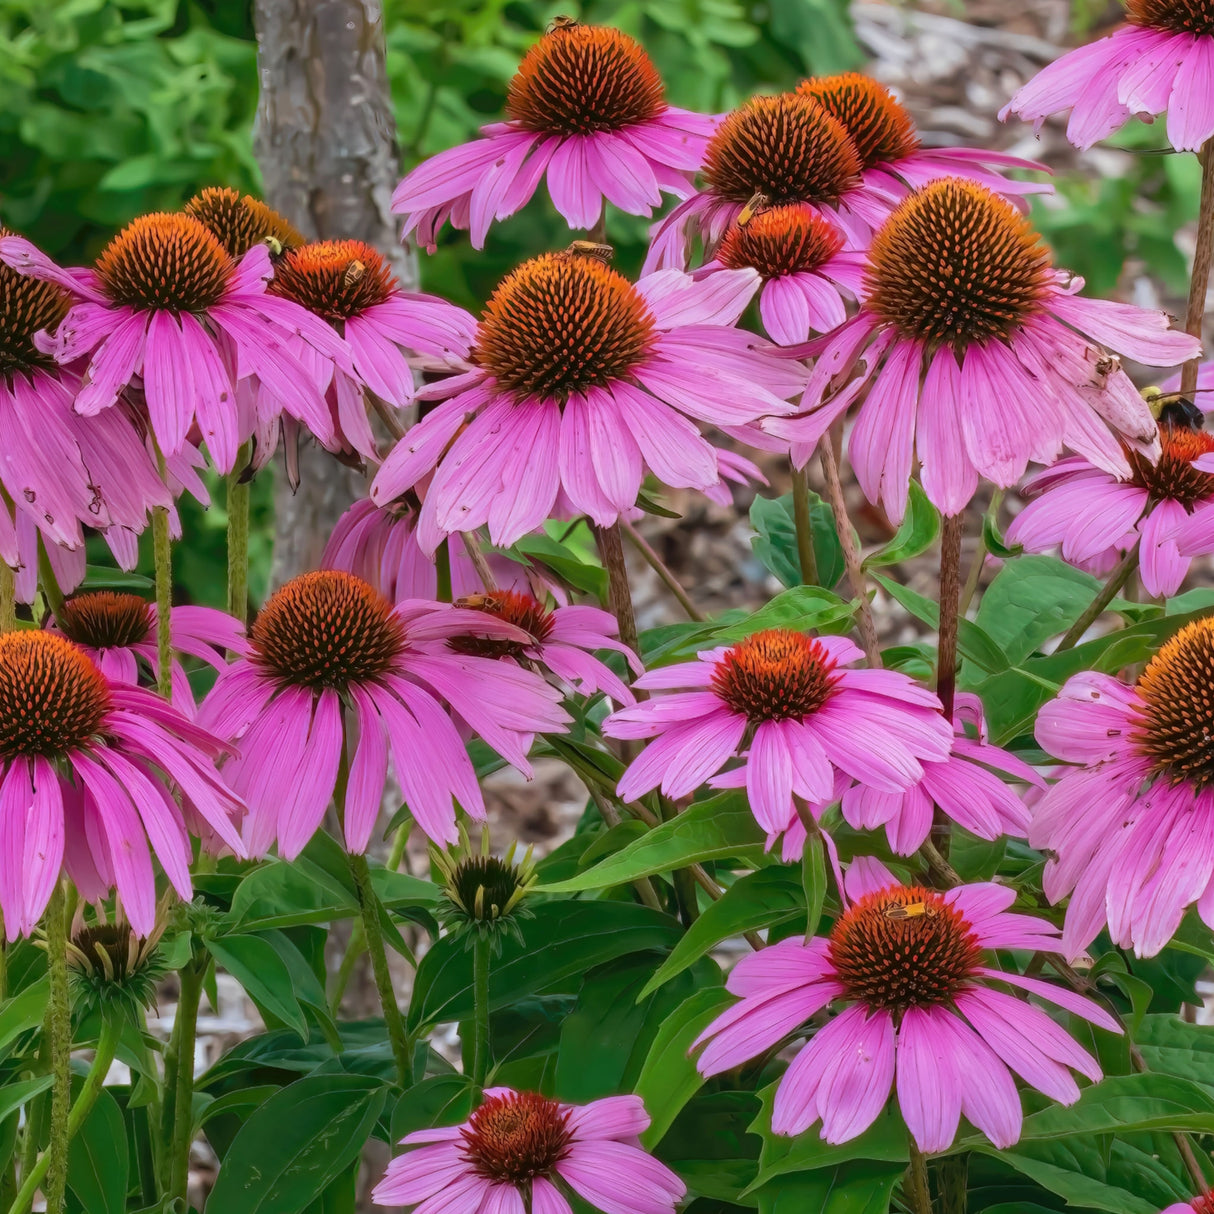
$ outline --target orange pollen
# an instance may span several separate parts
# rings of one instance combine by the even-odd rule
[[[195,218],[184,214],[153,213],[136,218],[111,240],[94,265],[102,289],[114,304],[141,310],[165,310],[175,312],[203,312],[219,301],[235,273],[235,264],[217,237]]]
[[[386,598],[359,577],[336,570],[322,570],[303,574],[284,585],[270,597],[255,620],[250,633],[254,663],[280,683],[317,690],[328,688],[343,690],[349,685],[373,681],[390,671],[405,645],[405,629]]]
[[[1214,475],[1193,468],[1193,459],[1214,452],[1214,435],[1202,430],[1164,424],[1159,429],[1162,448],[1158,461],[1152,464],[1139,452],[1127,447],[1125,453],[1131,468],[1131,482],[1141,488],[1146,489],[1154,500],[1173,500],[1190,509],[1198,502],[1214,496]]]
[[[1008,202],[976,183],[947,177],[913,193],[898,206],[873,239],[865,276],[869,307],[907,339],[964,349],[969,343],[984,344],[996,339],[1009,340],[1042,305],[1049,289],[1050,255],[1025,217]]]
[[[549,253],[524,263],[500,283],[487,305],[479,327],[474,357],[503,389],[519,397],[554,398],[563,403],[571,393],[581,393],[591,387],[608,387],[612,381],[626,376],[649,355],[657,335],[647,304],[626,278],[594,257]]]
[[[776,95],[755,97],[728,115],[708,144],[703,172],[711,192],[721,198],[745,204],[757,194],[763,194],[773,206],[799,202],[832,204],[859,185],[863,165],[858,151],[842,124],[811,98],[790,92]]]
[[[884,1009],[899,1014],[910,1008],[950,1003],[970,982],[984,962],[982,949],[968,921],[934,889],[893,885],[860,898],[838,920],[829,936],[829,957],[838,979],[846,988],[848,997],[876,1009]]]
[[[102,730],[111,705],[110,690],[102,674],[82,650],[62,637],[44,631],[24,630],[0,635],[0,755],[9,760],[21,756],[57,757],[83,746]]]
[[[793,204],[762,211],[744,225],[734,224],[726,233],[716,251],[716,259],[729,268],[736,269],[754,267],[767,279],[815,271],[838,253],[844,242],[843,234],[831,223],[804,204]]]
[[[372,246],[357,240],[312,242],[285,254],[278,263],[268,289],[272,293],[292,300],[318,315],[330,320],[346,320],[384,302],[395,292],[394,279],[386,259]]]
[[[760,632],[733,646],[718,660],[712,679],[712,688],[731,709],[754,723],[787,719],[800,720],[821,708],[833,695],[836,682],[835,663],[819,640],[789,629],[772,629]]]
[[[1173,34],[1214,35],[1214,0],[1126,0],[1128,22],[1133,24]]]
[[[280,251],[290,250],[305,243],[303,236],[288,220],[261,201],[227,187],[207,187],[190,199],[184,209],[185,213],[197,219],[217,237],[231,257],[239,259],[253,246],[267,240]]]
[[[128,648],[149,639],[153,624],[149,603],[137,595],[106,591],[80,594],[68,599],[56,616],[56,622],[63,633],[77,644],[93,649]]]
[[[18,372],[53,366],[54,360],[37,349],[32,339],[38,330],[54,330],[70,308],[69,298],[58,285],[21,274],[0,262],[0,378]],[[14,234],[0,224],[0,238]]]
[[[550,636],[553,626],[552,613],[537,600],[525,593],[507,590],[497,590],[456,600],[456,606],[480,611],[521,628],[532,636],[537,644],[542,644]],[[527,644],[500,638],[492,638],[468,634],[450,638],[448,645],[454,652],[496,658],[509,657],[518,658],[523,656]]]
[[[1146,706],[1133,732],[1133,740],[1140,752],[1152,761],[1157,774],[1172,783],[1187,782],[1200,791],[1214,783],[1214,615],[1186,625],[1164,644],[1137,681],[1136,689]]]
[[[904,159],[917,151],[920,145],[911,117],[890,91],[876,81],[859,73],[848,72],[832,76],[805,80],[798,86],[797,93],[813,98],[844,126],[856,146],[865,168]]]
[[[508,88],[506,115],[524,129],[550,135],[586,135],[601,131],[613,131],[654,120],[665,108],[663,84],[659,74],[643,48],[629,36],[614,28],[573,23],[556,26],[529,48]]]
[[[518,1185],[549,1174],[565,1156],[572,1141],[572,1134],[567,1125],[569,1114],[556,1101],[535,1093],[523,1092],[485,1098],[462,1131],[462,1144],[465,1157],[480,1177],[496,1182]]]

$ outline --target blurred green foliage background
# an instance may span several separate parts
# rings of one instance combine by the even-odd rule
[[[258,193],[259,179],[250,139],[258,95],[251,3],[234,0],[0,0],[0,219],[68,263],[88,262],[129,218],[150,210],[177,208],[202,185],[225,184]],[[642,40],[664,76],[671,103],[711,113],[728,109],[752,93],[789,87],[802,76],[858,66],[863,60],[850,25],[847,0],[629,0],[625,3],[519,0],[385,0],[388,64],[404,165],[472,137],[480,123],[500,117],[507,86],[524,49],[559,11],[619,26]],[[1195,158],[1144,154],[1135,158],[1135,172],[1116,180],[1060,179],[1061,205],[1037,210],[1042,229],[1058,248],[1059,262],[1085,275],[1093,292],[1113,291],[1129,256],[1145,261],[1169,291],[1183,293],[1185,263],[1173,235],[1196,211],[1197,186]],[[502,275],[529,254],[566,243],[570,234],[541,191],[525,212],[495,229],[483,254],[449,229],[437,255],[422,258],[423,286],[477,309]],[[215,603],[223,597],[223,518],[219,509],[204,513],[185,504],[189,551],[180,553],[176,570],[184,597]],[[613,213],[608,226],[622,270],[635,270],[643,253],[647,221]],[[255,557],[264,572],[272,531],[267,478],[260,477],[255,502]],[[1148,127],[1132,126],[1122,138],[1132,147],[1155,148],[1160,137]]]

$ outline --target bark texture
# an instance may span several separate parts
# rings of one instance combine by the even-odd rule
[[[310,239],[357,238],[376,246],[389,257],[405,289],[417,286],[416,260],[398,242],[398,226],[390,210],[390,196],[399,178],[397,135],[386,73],[382,0],[254,0],[260,94],[254,145],[263,176],[266,201],[288,218]],[[309,441],[301,453],[302,484],[294,495],[281,475],[276,483],[276,534],[272,581],[274,586],[317,564],[326,540],[339,516],[365,489],[364,479]]]

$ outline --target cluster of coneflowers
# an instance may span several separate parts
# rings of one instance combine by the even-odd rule
[[[478,247],[545,182],[554,207],[583,238],[523,263],[501,281],[480,316],[399,287],[383,254],[357,240],[308,241],[260,201],[207,189],[178,213],[143,215],[121,230],[89,268],[63,268],[17,234],[0,235],[0,577],[0,908],[10,942],[57,913],[61,877],[91,903],[115,894],[136,938],[158,931],[156,866],[180,898],[190,899],[192,838],[214,855],[298,857],[333,803],[361,891],[390,768],[414,822],[439,849],[468,842],[462,820],[486,817],[467,743],[474,736],[526,776],[533,739],[564,733],[593,696],[611,701],[600,731],[631,757],[614,796],[683,803],[705,788],[742,788],[758,825],[788,861],[819,837],[830,854],[843,910],[826,936],[783,940],[738,963],[727,984],[738,1001],[706,1029],[696,1048],[704,1075],[727,1071],[807,1037],[779,1081],[771,1128],[844,1143],[872,1125],[893,1093],[917,1151],[947,1150],[963,1116],[1000,1148],[1017,1141],[1022,1115],[1016,1079],[1065,1104],[1101,1075],[1095,1059],[1027,994],[1116,1033],[1119,1023],[1089,997],[1009,966],[1008,956],[1077,959],[1102,929],[1143,957],[1162,949],[1191,905],[1214,927],[1213,619],[1188,625],[1134,681],[1081,673],[1039,714],[1037,742],[1066,768],[1053,782],[986,738],[980,702],[955,692],[945,602],[937,689],[882,667],[849,532],[844,539],[865,642],[773,628],[676,664],[641,667],[619,552],[645,480],[723,497],[727,482],[760,476],[736,445],[788,455],[797,473],[819,451],[832,500],[842,503],[831,431],[850,421],[847,457],[866,498],[900,521],[913,478],[945,517],[945,546],[982,482],[1009,489],[1040,464],[1011,538],[1102,574],[1139,562],[1148,594],[1174,594],[1194,557],[1214,552],[1214,439],[1181,420],[1160,426],[1119,360],[1197,371],[1201,309],[1177,332],[1162,313],[1082,296],[1083,281],[1056,266],[1025,214],[1041,165],[988,151],[927,148],[890,92],[856,73],[815,80],[713,117],[672,108],[646,52],[621,31],[560,20],[528,51],[510,88],[506,120],[411,170],[393,197],[406,236],[433,250],[446,223]],[[649,1118],[634,1095],[570,1107],[538,1093],[488,1087],[467,1123],[409,1134],[376,1199],[427,1214],[569,1214],[569,1192],[609,1214],[668,1214],[686,1193],[682,1180],[638,1146]],[[1069,136],[1084,147],[1133,117],[1165,112],[1171,145],[1214,155],[1214,10],[1208,0],[1131,0],[1125,28],[1052,64],[1008,108],[1034,121],[1070,107]],[[334,530],[321,567],[281,586],[246,628],[247,478],[284,445],[288,464],[307,437],[369,473],[369,490]],[[872,858],[841,864],[821,818],[835,804],[850,827],[884,831],[895,856],[929,855],[951,822],[986,840],[1012,835],[1046,851],[1045,893],[1067,905],[1063,927],[1013,910],[1015,889],[988,884],[904,884]],[[230,611],[170,606],[168,554],[181,492],[204,499],[203,464],[229,475]],[[506,549],[556,519],[590,521],[611,576],[613,613],[572,602],[556,575]],[[443,861],[453,916],[489,926],[517,914],[530,867],[484,857]],[[156,534],[159,599],[79,588],[89,530],[129,569],[148,524]],[[636,283],[611,267],[604,208],[650,217],[673,195]],[[409,1062],[385,965],[379,990],[403,1079]],[[183,658],[219,671],[201,704],[192,695]],[[17,604],[37,604],[39,628],[16,620]]]

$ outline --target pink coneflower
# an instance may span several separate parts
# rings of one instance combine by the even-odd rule
[[[450,652],[445,640],[457,631],[528,643],[530,635],[485,613],[416,600],[394,607],[365,581],[344,572],[325,570],[301,575],[272,594],[251,627],[247,656],[225,669],[201,708],[200,721],[219,736],[238,741],[239,752],[226,763],[224,775],[247,803],[246,838],[250,854],[262,855],[276,839],[283,858],[295,858],[319,826],[334,791],[346,737],[343,713],[358,726],[349,738],[352,753],[344,814],[345,842],[351,852],[365,852],[377,818],[391,749],[396,776],[413,816],[426,835],[440,845],[457,841],[455,804],[473,817],[484,819],[484,800],[452,713],[517,768],[530,775],[525,750],[535,732],[563,732],[569,723],[558,694],[536,673],[508,663]]]
[[[74,407],[88,417],[116,404],[127,385],[140,376],[152,432],[165,455],[183,451],[192,426],[197,423],[215,466],[224,473],[233,467],[241,438],[236,382],[254,374],[291,408],[297,406],[308,380],[289,348],[301,338],[324,357],[348,364],[348,349],[330,327],[295,304],[265,293],[272,270],[267,249],[257,245],[237,263],[203,223],[189,215],[156,213],[138,217],[111,240],[91,270],[63,270],[22,237],[0,238],[0,259],[19,272],[59,285],[77,301],[43,344],[60,364],[92,356]]]
[[[353,362],[349,371],[311,354],[300,340],[295,355],[318,374],[317,390],[328,402],[331,419],[328,427],[309,426],[319,440],[330,447],[352,449],[368,459],[379,460],[378,447],[368,421],[363,391],[367,390],[395,409],[408,404],[414,395],[414,371],[406,352],[425,357],[429,368],[464,368],[476,330],[475,319],[462,309],[433,296],[405,293],[399,286],[385,257],[362,240],[316,241],[285,253],[277,260],[268,293],[297,304],[333,326],[349,346]],[[277,417],[285,408],[271,387],[261,387],[257,413]]]
[[[1200,460],[1214,457],[1214,434],[1167,424],[1160,427],[1161,455],[1154,464],[1133,450],[1126,450],[1131,474],[1118,478],[1080,457],[1069,457],[1025,483],[1024,492],[1040,494],[1024,508],[1008,528],[1007,539],[1034,553],[1060,546],[1063,559],[1097,573],[1109,569],[1116,558],[1141,541],[1140,568],[1144,587],[1152,597],[1171,596],[1180,589],[1194,557],[1214,552],[1214,474],[1200,470]]]
[[[805,415],[767,420],[763,427],[792,442],[796,463],[805,463],[823,433],[868,388],[849,438],[849,457],[868,500],[882,503],[892,520],[902,519],[915,456],[927,497],[946,514],[957,514],[969,502],[981,477],[1007,488],[1022,476],[1029,461],[1051,463],[1066,446],[1116,475],[1129,474],[1122,440],[1152,459],[1160,451],[1151,410],[1105,346],[1150,365],[1171,365],[1197,355],[1199,340],[1168,329],[1166,314],[1117,303],[1074,296],[1083,282],[1051,269],[1048,251],[1023,216],[1006,200],[972,182],[951,177],[931,184],[902,201],[872,242],[864,278],[864,301],[857,316],[810,347],[818,357],[802,402]]]
[[[157,641],[157,607],[135,594],[97,590],[69,597],[54,619],[53,628],[84,650],[107,678],[116,683],[137,686],[142,681],[156,683],[159,672]],[[195,702],[186,673],[176,654],[193,656],[220,672],[226,665],[225,651],[241,649],[245,630],[238,621],[224,612],[206,607],[185,605],[172,608],[170,626],[172,650],[172,696],[174,705],[191,718],[195,713]]]
[[[175,783],[195,814],[231,848],[243,856],[239,835],[230,818],[242,808],[215,773],[213,762],[224,746],[149,691],[109,681],[80,648],[49,632],[26,630],[0,635],[0,901],[8,940],[32,931],[64,867],[85,898],[93,901],[116,887],[134,932],[143,937],[153,931],[157,893],[148,844],[174,888],[186,901],[192,896],[190,875],[191,849],[182,809],[168,790]]]
[[[794,92],[753,98],[727,116],[708,143],[702,166],[704,188],[683,202],[651,230],[651,244],[642,273],[664,268],[686,268],[694,236],[702,238],[706,259],[714,256],[721,238],[740,217],[744,222],[757,206],[806,206],[844,232],[851,247],[863,247],[890,210],[890,200],[863,189],[861,156],[843,124],[812,98]]]
[[[759,314],[766,332],[779,345],[789,345],[805,341],[812,332],[828,332],[847,320],[847,301],[859,295],[863,262],[859,254],[843,252],[844,238],[838,227],[803,203],[757,211],[746,223],[735,222],[722,237],[712,260],[695,273],[698,279],[721,269],[756,269],[761,277],[759,288]]]
[[[1004,169],[1049,172],[1045,164],[985,149],[925,147],[920,141],[909,113],[884,85],[857,72],[803,80],[796,91],[815,100],[843,125],[859,152],[865,188],[894,201],[940,177],[956,176],[973,180],[997,193],[1012,198],[1051,191],[1049,184],[1008,180],[997,170]]]
[[[1167,139],[1177,151],[1197,151],[1214,131],[1214,7],[1209,0],[1126,0],[1127,23],[1109,36],[1069,52],[1047,66],[1017,92],[998,116],[1004,121],[1010,113],[1033,122],[1038,129],[1050,114],[1071,109],[1066,136],[1076,147],[1087,148],[1116,131],[1134,115],[1149,120],[1167,110]]]
[[[672,1214],[687,1190],[680,1178],[645,1152],[636,1140],[651,1123],[639,1096],[608,1097],[581,1106],[564,1104],[535,1093],[490,1087],[478,1109],[462,1125],[412,1132],[401,1143],[415,1148],[393,1159],[371,1198],[380,1205],[414,1207],[417,1214],[570,1214],[569,1192],[605,1214]]]
[[[1159,1214],[1214,1214],[1214,1190],[1187,1201],[1174,1203],[1161,1210]]]
[[[795,1136],[821,1121],[821,1138],[836,1145],[861,1135],[881,1113],[893,1088],[909,1132],[922,1152],[944,1151],[953,1143],[962,1114],[1001,1149],[1013,1145],[1021,1134],[1022,1110],[1012,1072],[1052,1099],[1070,1105],[1081,1095],[1070,1068],[1096,1082],[1102,1075],[1096,1061],[1041,1009],[996,987],[998,983],[1025,990],[1113,1033],[1122,1031],[1115,1020],[1091,1001],[1041,980],[993,967],[993,949],[1058,952],[1057,930],[1046,921],[1009,912],[1016,890],[993,884],[962,885],[947,892],[898,884],[878,862],[856,861],[848,871],[847,891],[853,899],[826,938],[786,939],[741,960],[732,971],[726,987],[742,1000],[712,1023],[695,1044],[707,1044],[697,1065],[705,1076],[720,1073],[766,1053],[829,1007],[846,1005],[802,1046],[778,1084],[771,1125],[774,1133]]]
[[[935,695],[898,672],[846,668],[864,656],[850,640],[834,636],[813,637],[784,628],[760,632],[730,647],[703,652],[693,661],[651,670],[636,681],[635,687],[666,690],[692,687],[614,712],[602,725],[606,736],[629,739],[654,738],[619,780],[618,795],[629,802],[657,787],[673,799],[689,796],[739,754],[745,762],[724,781],[731,786],[745,782],[750,808],[771,842],[798,821],[796,797],[813,804],[828,801],[834,793],[837,771],[876,789],[895,794],[924,778],[924,761],[946,761],[952,737]]]
[[[523,264],[499,284],[478,326],[472,357],[476,369],[423,390],[419,395],[444,401],[397,443],[372,484],[371,497],[378,505],[393,501],[434,470],[419,517],[419,540],[431,552],[444,534],[487,526],[493,544],[508,545],[540,526],[560,502],[606,526],[634,506],[646,468],[668,486],[708,489],[721,479],[717,452],[692,421],[738,426],[791,407],[784,402],[802,386],[806,374],[799,364],[776,355],[768,344],[734,326],[755,288],[756,271],[723,271],[698,282],[674,270],[647,276],[635,286],[597,258],[567,253],[544,255]]]
[[[1187,908],[1195,903],[1202,920],[1214,927],[1214,772],[1208,744],[1212,728],[1209,689],[1214,670],[1214,616],[1187,625],[1165,644],[1133,686],[1091,671],[1069,679],[1056,699],[1042,707],[1036,723],[1036,738],[1047,753],[1078,767],[1065,772],[1034,807],[1029,843],[1052,853],[1043,875],[1043,889],[1053,903],[1070,894],[1062,943],[1068,956],[1077,956],[1106,924],[1114,943],[1147,957],[1158,953],[1175,933]]]
[[[683,198],[692,192],[691,176],[699,166],[717,120],[667,105],[660,75],[640,45],[617,29],[561,21],[529,49],[511,83],[506,103],[507,121],[483,126],[481,139],[442,152],[411,170],[393,193],[392,210],[406,215],[405,237],[416,231],[418,241],[433,253],[438,232],[448,219],[456,229],[470,229],[472,246],[481,249],[491,222],[511,216],[529,201],[545,174],[553,204],[571,228],[589,230],[597,223],[606,200],[629,214],[648,216],[661,204],[663,191]]]
[[[447,644],[454,652],[520,662],[527,660],[545,668],[581,695],[591,695],[601,691],[619,704],[632,704],[635,698],[625,683],[601,660],[593,656],[594,651],[606,649],[622,654],[636,676],[644,671],[638,656],[618,639],[618,625],[612,613],[591,606],[573,605],[550,609],[528,593],[508,590],[478,592],[456,601],[457,607],[474,609],[513,625],[529,636],[529,642],[458,632],[450,635]]]

